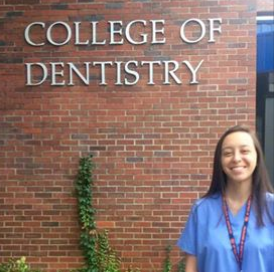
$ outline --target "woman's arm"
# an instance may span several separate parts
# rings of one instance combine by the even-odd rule
[[[185,271],[188,272],[197,272],[197,261],[196,256],[188,254],[187,253],[186,258]]]

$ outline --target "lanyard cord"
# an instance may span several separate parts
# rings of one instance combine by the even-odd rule
[[[246,237],[247,228],[248,224],[251,207],[252,199],[251,194],[247,201],[245,217],[244,218],[244,223],[243,225],[240,239],[239,254],[238,254],[237,250],[237,246],[235,240],[229,216],[228,206],[227,204],[225,194],[223,197],[223,203],[222,208],[223,206],[223,211],[226,222],[227,227],[230,241],[234,255],[239,266],[240,271],[242,271],[243,256]]]

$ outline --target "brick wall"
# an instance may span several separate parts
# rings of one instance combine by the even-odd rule
[[[274,1],[272,0],[258,0],[257,3],[257,10],[258,12],[263,11],[274,11]]]
[[[78,245],[79,229],[73,183],[80,157],[92,153],[96,166],[95,175],[94,204],[98,211],[97,220],[99,228],[106,228],[110,231],[111,245],[120,253],[124,269],[131,264],[140,267],[143,272],[161,271],[166,245],[174,245],[180,233],[193,201],[206,191],[210,178],[213,150],[218,137],[227,127],[239,123],[245,123],[253,126],[255,122],[255,27],[256,7],[254,1],[192,1],[188,0],[156,1],[101,1],[69,0],[62,2],[50,0],[0,0],[0,105],[1,109],[0,126],[0,262],[24,255],[33,266],[43,268],[48,272],[65,271],[81,266],[82,258]],[[45,46],[31,46],[24,40],[24,31],[29,24],[36,21],[45,22],[47,27],[57,21],[65,22],[72,27],[74,22],[82,22],[81,40],[91,39],[90,21],[98,21],[98,41],[108,39],[108,21],[122,20],[125,29],[128,22],[135,20],[144,20],[148,23],[145,32],[152,37],[149,20],[165,20],[165,33],[156,35],[159,40],[166,36],[166,43],[134,45],[126,41],[121,45],[75,46],[72,41],[63,46],[54,46],[46,42]],[[106,85],[101,85],[100,67],[92,67],[88,85],[77,79],[74,86],[68,86],[69,68],[64,64],[64,75],[56,76],[57,82],[67,81],[63,86],[51,86],[51,74],[40,86],[26,86],[26,63],[44,63],[48,70],[50,62],[74,63],[84,75],[84,62],[107,61],[126,62],[130,60],[143,61],[188,61],[195,66],[201,59],[205,60],[197,73],[199,84],[190,84],[191,74],[183,63],[175,74],[182,82],[178,83],[170,76],[170,84],[164,84],[164,64],[154,66],[154,85],[148,84],[148,70],[146,66],[137,68],[142,78],[134,85],[115,85],[116,71],[113,67],[106,67]],[[215,42],[208,43],[209,29],[200,43],[186,44],[180,39],[179,30],[185,20],[197,18],[208,25],[208,18],[222,18],[221,33],[215,32]],[[45,36],[42,27],[36,26],[30,34],[36,43],[44,42]],[[188,25],[187,34],[190,39],[196,39],[200,34],[198,25]],[[52,33],[55,41],[62,42],[66,36],[62,26]],[[138,23],[131,32],[138,42],[144,27]],[[34,69],[34,80],[41,80],[41,69]],[[173,246],[173,262],[179,258],[179,251]],[[128,82],[133,82],[135,76],[127,75]],[[57,66],[57,71],[61,71],[63,67]]]

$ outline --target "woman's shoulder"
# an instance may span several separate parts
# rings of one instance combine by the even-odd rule
[[[269,202],[273,202],[274,204],[274,194],[272,193],[267,192],[266,195],[266,201]]]
[[[268,212],[268,216],[270,220],[269,222],[271,222],[271,219],[274,223],[274,194],[272,193],[268,193],[267,191],[266,196],[266,208],[268,209],[267,212]]]
[[[220,207],[221,203],[221,194],[217,193],[210,196],[205,196],[195,201],[194,205],[193,206],[193,210],[196,211],[200,211],[208,209],[215,209],[213,208],[219,205]]]
[[[274,208],[274,194],[272,193],[266,193],[266,202],[270,210],[271,209],[273,212]]]

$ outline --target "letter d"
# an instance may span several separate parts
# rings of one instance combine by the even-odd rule
[[[42,63],[26,63],[27,71],[27,81],[26,85],[29,86],[37,86],[42,84],[46,79],[48,74],[46,65]],[[42,80],[41,80],[37,82],[33,82],[32,79],[32,68],[34,65],[38,66],[42,69],[43,75]]]

